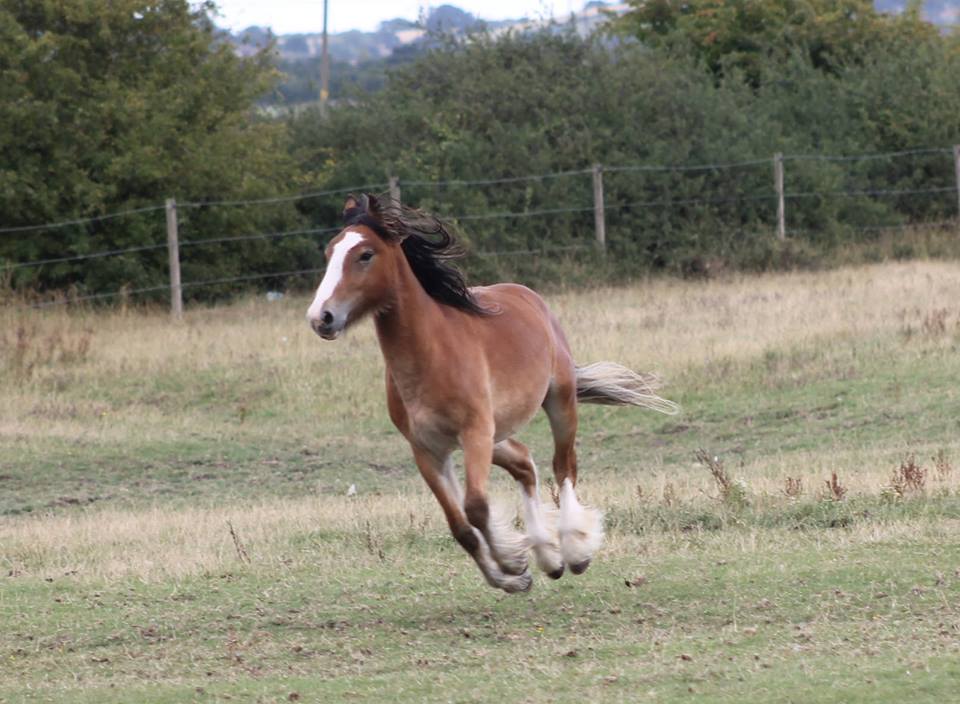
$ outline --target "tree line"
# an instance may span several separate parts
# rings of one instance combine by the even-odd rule
[[[213,3],[193,7],[185,0],[33,0],[0,7],[0,229],[88,217],[155,205],[168,196],[193,205],[180,211],[181,239],[250,235],[336,225],[341,196],[232,207],[203,204],[337,189],[399,176],[404,201],[451,217],[496,212],[517,216],[458,220],[462,236],[474,252],[524,251],[590,244],[593,236],[589,174],[485,185],[430,184],[583,170],[593,164],[727,164],[786,154],[862,154],[944,147],[960,142],[960,40],[923,21],[917,3],[898,17],[879,14],[868,0],[636,0],[628,12],[588,39],[555,28],[531,34],[451,40],[388,72],[385,81],[336,104],[323,116],[315,108],[277,116],[259,108],[263,96],[276,90],[279,72],[270,50],[245,58],[235,54],[210,20]],[[820,260],[840,245],[875,237],[873,226],[956,217],[956,198],[910,192],[953,183],[953,162],[940,154],[852,162],[796,160],[787,164],[790,191],[814,195],[790,201],[790,238],[783,244],[773,238],[772,165],[716,170],[606,172],[608,255],[602,264],[610,276],[681,269],[697,258],[719,257],[733,266],[760,269]],[[166,281],[166,252],[160,249],[80,261],[10,269],[11,264],[163,243],[162,210],[47,230],[0,233],[0,257],[9,287],[21,290],[99,292]],[[322,267],[322,240],[306,235],[194,246],[182,259],[185,282]],[[538,281],[587,278],[586,249],[573,255],[472,256],[467,265],[479,280],[512,277]],[[228,284],[193,290],[192,297],[217,297],[234,289]],[[882,190],[884,197],[833,197],[815,194]],[[527,218],[522,214],[550,210],[569,211]],[[280,276],[270,285],[296,284]]]

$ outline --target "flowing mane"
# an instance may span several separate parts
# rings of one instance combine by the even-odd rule
[[[365,225],[385,241],[400,242],[402,250],[415,276],[429,296],[441,303],[477,315],[489,315],[493,313],[478,302],[467,286],[463,273],[449,261],[463,256],[465,251],[448,230],[444,223],[435,217],[416,209],[391,205],[383,209],[374,195],[349,196],[343,215],[345,225]]]

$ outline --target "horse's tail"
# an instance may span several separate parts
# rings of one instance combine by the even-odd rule
[[[607,405],[633,405],[647,408],[670,415],[676,414],[680,407],[674,402],[664,399],[655,393],[661,385],[661,379],[653,374],[640,374],[614,362],[599,362],[585,366],[576,368],[576,378],[577,398],[579,402]]]

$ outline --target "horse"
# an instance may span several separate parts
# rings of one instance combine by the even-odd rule
[[[602,512],[579,502],[576,492],[578,473],[575,445],[578,403],[633,405],[673,413],[677,406],[655,394],[657,380],[609,361],[578,367],[560,325],[538,293],[512,282],[468,288],[463,275],[451,260],[465,253],[442,220],[422,212],[365,194],[347,197],[343,213],[344,227],[326,246],[327,267],[306,316],[313,332],[330,341],[370,314],[385,363],[386,398],[390,419],[408,442],[420,474],[440,504],[454,538],[474,560],[489,584],[510,593],[527,591],[533,586],[527,551],[532,550],[539,568],[553,579],[561,578],[567,566],[574,575],[584,573],[603,541]],[[540,503],[538,472],[528,448],[514,437],[542,407],[547,415],[554,442],[553,472],[559,495],[559,509]],[[523,506],[525,535],[517,531],[509,518],[491,510],[486,487],[493,463],[505,469],[518,482]],[[464,488],[455,473],[451,454],[458,448],[463,451]]]

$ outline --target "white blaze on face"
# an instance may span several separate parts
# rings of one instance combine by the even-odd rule
[[[316,293],[315,298],[308,310],[307,315],[308,320],[319,320],[324,306],[332,296],[341,280],[345,269],[347,254],[358,244],[363,241],[364,237],[361,233],[354,231],[347,231],[342,238],[334,247],[327,265],[325,273]]]

